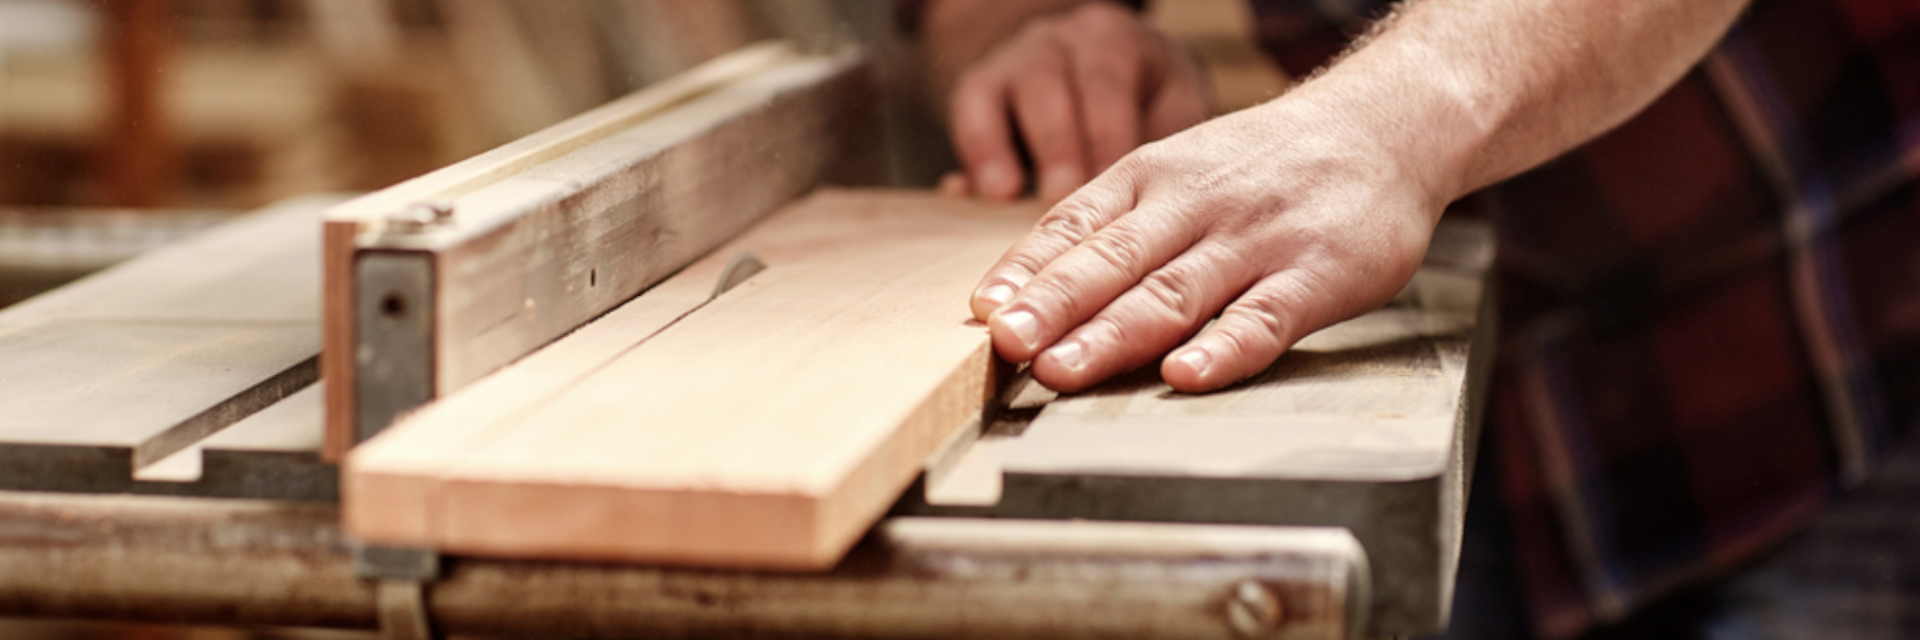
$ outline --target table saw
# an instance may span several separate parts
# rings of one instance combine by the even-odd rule
[[[1061,397],[986,354],[984,328],[967,322],[963,289],[1045,209],[1034,204],[988,205],[871,187],[880,171],[872,81],[860,51],[771,44],[745,49],[509,145],[375,194],[297,197],[0,312],[0,615],[373,628],[396,639],[461,634],[555,637],[704,636],[1342,638],[1411,636],[1445,627],[1491,343],[1485,275],[1493,257],[1489,231],[1468,222],[1443,222],[1420,273],[1388,306],[1309,336],[1265,373],[1213,395],[1174,394],[1150,370]]]

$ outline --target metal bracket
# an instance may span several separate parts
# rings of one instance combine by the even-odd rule
[[[376,580],[376,606],[380,636],[385,640],[437,640],[426,604],[428,587],[441,577],[440,556],[435,550],[427,549],[373,546],[356,543],[352,545],[352,563],[355,574],[363,578]]]
[[[356,298],[355,403],[356,443],[371,438],[403,414],[434,398],[433,346],[433,267],[431,254],[415,252],[371,251],[355,255]]]
[[[418,581],[382,580],[378,583],[376,605],[379,624],[379,635],[384,640],[437,640],[433,634],[425,604],[426,585]]]

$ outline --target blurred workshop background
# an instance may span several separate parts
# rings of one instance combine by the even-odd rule
[[[929,184],[953,162],[921,91],[916,54],[894,18],[892,0],[564,0],[0,0],[0,306],[277,199],[306,192],[375,190],[500,145],[753,41],[779,37],[810,43],[857,41],[873,49],[886,92],[887,137],[894,184]],[[1223,110],[1248,105],[1278,93],[1286,80],[1253,46],[1247,7],[1236,0],[1159,3],[1153,18],[1210,60]]]

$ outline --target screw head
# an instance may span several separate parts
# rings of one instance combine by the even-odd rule
[[[1284,617],[1283,607],[1278,598],[1273,592],[1256,581],[1249,579],[1235,584],[1227,600],[1227,618],[1233,629],[1243,637],[1253,638],[1269,634],[1278,628]]]
[[[453,219],[454,211],[451,203],[443,200],[434,200],[414,203],[388,216],[387,221],[389,228],[402,233],[414,233],[423,232],[434,226],[449,223]]]

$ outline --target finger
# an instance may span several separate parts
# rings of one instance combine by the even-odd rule
[[[1129,175],[1109,173],[1054,206],[1037,222],[1033,230],[1016,242],[990,269],[977,286],[971,300],[971,306],[977,319],[987,321],[991,314],[1006,303],[1050,262],[1135,206],[1134,185]]]
[[[1025,361],[1086,320],[1146,276],[1192,246],[1200,232],[1186,217],[1164,209],[1138,209],[1118,218],[1051,261],[1004,306],[987,319],[997,351],[1011,361]]]
[[[1031,369],[1038,380],[1050,388],[1064,392],[1080,391],[1115,375],[1141,367],[1180,344],[1253,282],[1258,275],[1250,265],[1218,246],[1202,242],[1151,273],[1094,316],[1035,358]]]
[[[1095,25],[1108,27],[1072,39],[1074,81],[1078,96],[1090,171],[1096,174],[1103,171],[1140,144],[1142,110],[1144,106],[1141,93],[1142,62],[1139,47],[1131,40],[1113,33],[1113,29],[1125,27],[1100,22]]]
[[[1147,95],[1145,121],[1145,136],[1147,140],[1156,140],[1186,129],[1205,121],[1211,111],[1209,91],[1204,75],[1184,48],[1168,43],[1162,55],[1148,58],[1157,62],[1149,66],[1143,90]]]
[[[941,196],[955,198],[964,198],[971,194],[972,187],[964,172],[954,171],[942,176],[937,185],[936,190]]]
[[[1157,140],[1192,127],[1205,121],[1210,110],[1204,88],[1194,83],[1185,81],[1163,86],[1160,92],[1151,98],[1147,108],[1145,134],[1149,140]]]
[[[1227,307],[1213,324],[1165,359],[1161,369],[1163,379],[1176,389],[1185,392],[1202,392],[1218,389],[1265,370],[1283,353],[1306,334],[1339,320],[1339,312],[1326,296],[1314,294],[1319,289],[1306,273],[1296,269],[1273,274],[1262,279]]]
[[[951,97],[951,134],[954,145],[971,184],[980,195],[993,199],[1005,200],[1017,197],[1024,188],[1023,180],[1009,122],[1008,87],[1006,78],[990,66],[970,72],[957,83]]]
[[[1051,55],[1029,58],[1030,66],[1015,78],[1012,89],[1012,104],[1020,132],[1033,156],[1040,198],[1052,201],[1060,200],[1085,183],[1089,175],[1085,163],[1085,142],[1082,138],[1076,97],[1073,92],[1071,74],[1064,49],[1056,44],[1051,46]]]

